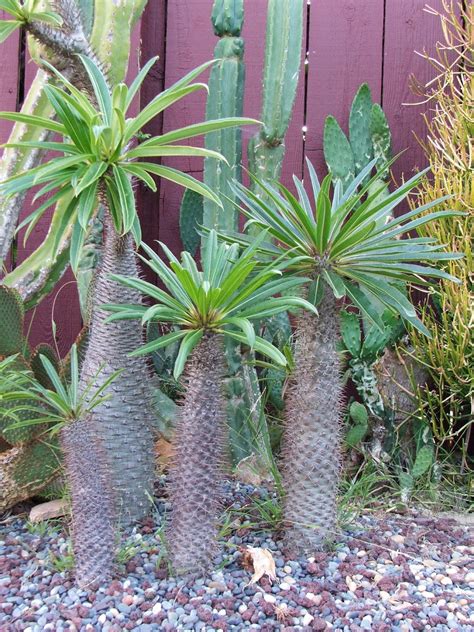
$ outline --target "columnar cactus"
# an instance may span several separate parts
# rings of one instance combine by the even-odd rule
[[[263,78],[263,98],[261,116],[263,127],[250,141],[248,149],[249,168],[260,180],[277,180],[280,175],[285,151],[284,138],[289,125],[295,100],[300,68],[304,10],[303,0],[268,0],[264,73]]]

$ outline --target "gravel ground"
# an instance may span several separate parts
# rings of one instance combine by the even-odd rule
[[[63,530],[48,529],[43,533],[31,529],[22,517],[10,517],[0,528],[0,630],[25,632],[62,631],[98,632],[192,630],[207,632],[249,629],[260,630],[334,630],[349,631],[474,630],[474,542],[472,532],[452,520],[421,517],[414,515],[395,516],[380,513],[363,516],[342,533],[333,551],[302,560],[284,559],[277,542],[266,533],[251,532],[234,524],[235,530],[224,539],[225,553],[215,563],[221,569],[204,578],[188,583],[167,576],[160,550],[160,540],[155,533],[161,528],[159,514],[128,534],[121,550],[122,567],[112,583],[92,594],[76,589],[69,570],[59,572],[58,565],[69,553],[68,537]],[[269,548],[275,559],[279,581],[272,586],[265,577],[258,585],[248,586],[251,574],[242,567],[242,548],[248,545]],[[245,485],[228,484],[224,502],[237,511],[252,498],[266,499],[268,492]],[[156,501],[161,514],[167,503]]]

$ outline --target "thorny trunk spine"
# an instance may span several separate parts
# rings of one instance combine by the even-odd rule
[[[72,540],[75,565],[76,581],[81,588],[94,589],[111,577],[113,568],[115,539],[113,501],[113,493],[102,440],[96,433],[89,416],[69,422],[60,432],[60,441],[63,452],[66,477],[71,496],[72,510]]]
[[[219,509],[220,484],[224,477],[227,446],[226,402],[223,385],[226,368],[224,342],[219,335],[208,333],[202,339],[193,352],[185,372],[185,396],[176,424],[174,461],[170,473],[170,492],[172,511],[168,532],[171,560],[176,574],[199,573],[208,569],[216,552],[217,525]]]
[[[140,276],[131,235],[121,236],[116,233],[108,208],[105,196],[100,196],[105,209],[105,237],[102,259],[93,285],[92,308],[89,339],[81,372],[81,386],[83,390],[91,381],[96,387],[103,383],[116,370],[123,370],[107,389],[110,399],[96,407],[92,413],[92,422],[103,441],[117,502],[116,512],[120,525],[127,525],[147,515],[150,505],[154,476],[151,393],[149,386],[149,366],[142,356],[130,358],[128,354],[144,344],[141,327],[134,321],[125,320],[109,323],[105,322],[110,313],[102,309],[102,305],[110,303],[125,303],[138,304],[142,302],[141,293],[110,280],[111,273],[134,277]]]
[[[340,469],[340,428],[342,413],[342,389],[340,359],[336,346],[339,337],[338,312],[337,301],[327,286],[322,301],[318,306],[319,316],[304,311],[298,318],[295,334],[295,368],[287,394],[285,409],[285,426],[282,444],[284,502],[285,546],[290,554],[307,556],[321,549],[335,537],[336,527],[336,498]]]

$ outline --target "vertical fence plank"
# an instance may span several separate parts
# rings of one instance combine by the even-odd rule
[[[427,165],[421,148],[415,137],[415,134],[422,138],[427,134],[421,114],[429,109],[429,105],[407,105],[418,101],[419,97],[414,96],[410,90],[409,79],[412,73],[422,84],[433,77],[435,71],[428,61],[419,56],[414,52],[434,52],[436,43],[441,37],[440,19],[428,14],[423,10],[427,0],[386,0],[385,41],[385,55],[383,89],[383,106],[392,130],[394,152],[406,150],[394,166],[393,172],[396,180],[400,181],[402,174],[408,179],[417,170]],[[429,4],[434,8],[442,10],[442,0],[433,0]]]
[[[15,111],[17,104],[17,99],[19,76],[19,33],[15,32],[4,42],[0,46],[0,84],[1,88],[0,93],[0,110],[5,111]],[[4,120],[0,120],[0,143],[6,142],[12,127],[13,123]],[[0,20],[7,19],[11,16],[0,10]]]
[[[0,59],[2,60],[0,64],[0,111],[15,111],[17,107],[18,90],[20,78],[19,65],[19,32],[17,31],[10,36],[7,40],[0,45]],[[13,123],[5,120],[0,120],[0,144],[6,142],[13,126]],[[0,10],[0,20],[9,18],[8,14]],[[11,264],[10,257],[3,263],[9,268]],[[0,269],[0,279],[3,273]]]
[[[141,23],[141,64],[143,65],[152,57],[159,56],[158,60],[150,71],[142,86],[140,97],[141,108],[145,107],[154,97],[163,91],[165,78],[165,61],[166,13],[166,0],[157,0],[148,3]],[[136,184],[139,211],[144,239],[150,245],[160,238],[159,231],[159,194],[155,193],[141,182]],[[160,135],[163,130],[163,117],[161,114],[146,125],[144,132],[153,135]],[[156,281],[156,275],[145,265],[144,273],[148,281]],[[159,159],[147,159],[151,162],[159,162]]]
[[[314,163],[318,173],[324,174],[326,170],[323,153],[323,131],[325,117],[330,114],[334,115],[346,132],[350,107],[354,94],[361,83],[367,82],[371,89],[374,101],[380,101],[382,80],[382,57],[384,0],[366,0],[362,2],[353,0],[312,0],[310,11],[309,58],[308,76],[305,155]]]

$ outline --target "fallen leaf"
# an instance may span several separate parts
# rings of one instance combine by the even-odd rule
[[[291,618],[290,613],[289,613],[287,604],[283,603],[280,605],[275,605],[275,614],[278,622],[283,624],[288,622]]]
[[[243,553],[242,565],[253,574],[251,579],[247,585],[251,585],[258,582],[264,575],[268,576],[270,583],[277,580],[275,562],[271,553],[269,550],[257,547],[247,547]]]
[[[255,486],[259,486],[263,484],[270,484],[273,480],[272,476],[267,466],[260,457],[253,454],[241,460],[236,466],[234,475],[238,481]]]

